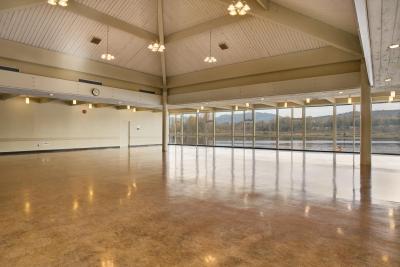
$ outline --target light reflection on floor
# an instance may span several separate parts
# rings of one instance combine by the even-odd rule
[[[400,266],[400,167],[396,156],[374,156],[370,190],[360,192],[359,155],[285,151],[171,146],[168,155],[162,155],[160,147],[96,150],[5,156],[0,156],[0,266],[269,266]]]

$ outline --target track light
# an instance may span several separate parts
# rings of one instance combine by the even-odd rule
[[[311,100],[310,98],[306,98],[306,103],[309,104]]]
[[[77,100],[72,100],[72,104],[75,105],[77,104]]]
[[[28,104],[30,103],[30,98],[28,97],[25,98],[25,103]]]

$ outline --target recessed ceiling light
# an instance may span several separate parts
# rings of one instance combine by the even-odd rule
[[[400,44],[393,44],[388,47],[391,49],[399,48],[400,46]]]

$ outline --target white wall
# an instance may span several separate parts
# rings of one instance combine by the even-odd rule
[[[162,114],[149,112],[135,112],[124,110],[118,110],[111,108],[98,108],[88,109],[86,105],[70,106],[57,102],[53,102],[42,104],[35,103],[31,101],[30,105],[25,104],[24,98],[15,98],[4,101],[0,101],[0,152],[42,150],[120,146],[120,144],[125,142],[128,120],[131,124],[130,137],[130,145],[144,145],[161,144],[162,140]],[[87,110],[86,114],[82,114],[82,110]],[[138,131],[137,126],[141,126]]]

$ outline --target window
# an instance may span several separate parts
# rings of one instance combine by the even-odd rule
[[[176,139],[175,132],[176,128],[175,127],[175,113],[174,115],[170,115],[169,118],[169,144],[175,144],[175,137]]]
[[[182,114],[177,114],[175,118],[176,124],[176,144],[182,144],[182,139],[183,135],[182,130],[183,130],[182,125],[183,127],[182,120]]]
[[[215,133],[216,145],[219,146],[231,146],[232,144],[232,139],[231,135],[232,127],[232,112],[217,112],[215,115],[216,124],[215,127]]]
[[[255,127],[256,127],[255,132],[255,140],[256,142],[254,146],[264,148],[276,148],[276,133],[275,129],[276,125],[276,109],[272,109],[268,110],[255,110],[255,120],[256,118]]]
[[[244,111],[235,111],[234,114],[234,146],[243,147],[244,145]]]
[[[292,120],[293,128],[293,149],[302,150],[303,148],[303,109],[301,108],[293,108],[293,116]]]
[[[353,146],[354,142],[353,133],[354,128],[353,105],[340,105],[336,107],[336,148],[333,148],[337,151],[341,151],[352,152],[354,148]]]
[[[372,105],[372,153],[381,153],[396,154],[400,154],[400,102],[396,102],[392,103],[377,103]]]
[[[360,152],[360,115],[360,106],[361,105],[357,104],[355,105],[354,106],[355,110],[354,115],[354,136],[354,140],[355,146],[354,151],[356,152]]]
[[[333,148],[333,135],[332,128],[333,110],[333,106],[323,106],[321,107],[306,107],[306,149],[308,150],[327,151],[331,151]]]
[[[204,113],[199,113],[199,145],[205,145],[212,146],[213,144],[213,136],[214,132],[213,127],[213,113],[211,112],[206,112]]]
[[[196,145],[197,141],[196,139],[197,131],[196,114],[191,113],[189,114],[183,114],[183,144],[190,145]]]
[[[254,131],[253,118],[253,111],[251,110],[248,110],[244,111],[244,146],[247,147],[253,147],[253,137]]]
[[[292,123],[291,112],[291,108],[287,108],[285,109],[280,109],[278,110],[279,120],[279,148],[287,149],[291,149],[292,131]]]

